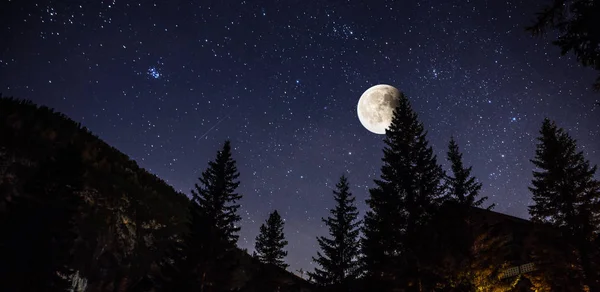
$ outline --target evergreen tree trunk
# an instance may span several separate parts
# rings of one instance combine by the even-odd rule
[[[583,239],[579,247],[579,251],[582,269],[584,276],[585,280],[585,284],[590,288],[590,291],[599,291],[600,287],[598,285],[598,274],[593,270],[590,258],[590,252],[589,243]]]

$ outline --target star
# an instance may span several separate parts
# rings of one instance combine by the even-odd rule
[[[371,86],[383,83],[392,85],[406,94],[425,129],[438,161],[447,172],[446,145],[452,135],[464,152],[463,157],[483,186],[481,192],[497,205],[494,210],[527,219],[532,171],[529,159],[533,158],[538,131],[544,117],[553,119],[579,142],[592,164],[600,163],[600,151],[593,151],[600,143],[597,108],[590,106],[596,98],[580,80],[590,80],[590,75],[566,58],[553,57],[557,51],[546,40],[531,38],[522,28],[530,23],[532,15],[514,11],[535,11],[539,7],[531,1],[488,1],[432,0],[425,4],[408,5],[400,1],[371,0],[367,5],[329,1],[267,1],[260,5],[248,0],[228,1],[226,5],[201,1],[156,2],[106,1],[54,1],[11,9],[0,33],[0,39],[5,40],[0,62],[0,93],[29,100],[66,114],[147,169],[187,195],[224,140],[231,139],[240,175],[239,193],[243,195],[240,238],[248,239],[237,244],[251,251],[260,225],[274,208],[285,214],[287,240],[296,244],[287,257],[292,269],[312,270],[309,259],[315,255],[316,236],[328,233],[318,218],[326,217],[332,205],[332,189],[341,174],[347,174],[362,215],[368,210],[365,202],[380,173],[384,137],[365,131],[357,117],[356,106],[361,94]]]

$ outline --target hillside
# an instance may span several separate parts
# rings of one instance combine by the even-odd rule
[[[30,102],[0,96],[0,190],[0,222],[9,222],[12,206],[22,198],[29,199],[23,190],[27,187],[42,163],[57,156],[65,148],[74,149],[83,164],[83,189],[78,194],[85,203],[79,206],[75,221],[76,240],[72,251],[73,259],[69,265],[70,270],[78,275],[86,291],[129,291],[144,279],[152,278],[159,270],[158,263],[164,260],[172,243],[186,233],[189,199],[183,194],[177,192],[162,180],[140,167],[126,155],[104,142],[84,127],[62,114],[43,106],[38,106]],[[239,265],[234,274],[231,288],[253,291],[251,284],[255,281],[260,270],[273,268],[263,266],[241,249],[238,256]],[[293,291],[306,291],[299,288],[310,288],[310,284],[288,272],[281,270],[276,272],[277,280]]]

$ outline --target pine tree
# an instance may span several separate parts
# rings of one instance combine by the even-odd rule
[[[543,35],[550,29],[557,32],[558,38],[552,43],[561,48],[561,54],[564,55],[571,51],[574,53],[578,62],[586,67],[591,67],[600,72],[600,25],[598,25],[598,19],[600,16],[600,2],[587,0],[551,0],[552,4],[544,8],[537,16],[535,23],[526,29],[536,35]],[[600,77],[598,77],[593,85],[596,90],[600,90]]]
[[[365,214],[363,246],[364,263],[367,275],[372,281],[383,283],[384,286],[377,289],[388,289],[389,280],[397,281],[398,275],[402,273],[413,282],[419,279],[418,258],[414,257],[418,244],[415,235],[421,227],[425,226],[434,213],[442,196],[442,189],[440,183],[443,173],[426,138],[426,133],[416,114],[412,109],[407,97],[401,93],[398,106],[394,112],[394,117],[384,140],[385,144],[381,179],[375,181],[376,187],[370,190],[370,196],[367,203],[371,209]]]
[[[274,265],[284,269],[288,267],[284,260],[288,253],[284,249],[288,243],[285,239],[283,230],[284,228],[284,221],[275,209],[269,216],[265,224],[260,225],[260,231],[256,239],[255,247],[256,251],[256,256],[262,263]]]
[[[204,171],[199,179],[201,185],[195,184],[195,190],[192,190],[192,200],[197,204],[200,215],[208,221],[208,225],[214,230],[216,236],[227,243],[231,246],[235,246],[239,237],[237,234],[241,228],[235,225],[242,218],[236,213],[240,206],[237,202],[241,199],[241,195],[235,192],[239,184],[238,178],[239,176],[235,161],[232,157],[230,141],[226,141],[221,151],[219,151],[215,160],[210,162],[208,168]]]
[[[209,162],[208,168],[201,175],[199,179],[200,184],[195,184],[189,208],[189,232],[185,237],[182,244],[184,259],[176,260],[175,267],[169,270],[181,272],[171,282],[169,287],[173,291],[189,291],[198,290],[202,292],[223,288],[227,283],[230,272],[233,267],[232,252],[236,247],[238,237],[237,232],[241,229],[235,224],[242,218],[236,213],[240,205],[236,202],[242,198],[236,191],[239,184],[237,180],[239,176],[235,161],[232,157],[230,142],[226,141],[214,160]]]
[[[330,210],[331,215],[327,218],[321,219],[329,228],[329,238],[324,236],[316,237],[322,253],[317,251],[317,257],[312,259],[322,268],[315,268],[315,272],[308,274],[320,285],[325,286],[332,285],[331,289],[336,289],[339,291],[349,291],[351,282],[358,276],[359,270],[359,264],[358,260],[359,252],[359,228],[358,211],[355,205],[355,197],[350,193],[348,181],[346,177],[342,176],[336,185],[336,189],[333,193],[336,204],[335,208]]]
[[[452,176],[446,176],[446,185],[452,200],[456,201],[459,204],[465,206],[471,206],[478,207],[482,205],[484,201],[488,199],[487,197],[478,198],[482,184],[476,181],[475,177],[471,176],[472,167],[464,167],[462,159],[462,153],[460,153],[459,148],[453,137],[452,137],[449,143],[447,157],[451,164]]]
[[[569,136],[563,129],[557,127],[555,123],[545,118],[541,129],[535,157],[532,161],[536,168],[533,173],[532,187],[530,189],[534,203],[529,209],[532,221],[546,223],[557,228],[562,231],[567,243],[575,247],[579,255],[579,262],[585,278],[585,282],[592,290],[599,289],[597,269],[592,266],[591,258],[594,246],[593,242],[597,236],[600,220],[600,183],[594,179],[597,166],[590,166],[589,161],[585,160],[583,152],[577,150],[576,141]]]
[[[471,216],[473,211],[472,207],[480,207],[487,197],[480,198],[479,193],[481,186],[471,174],[472,168],[464,166],[459,148],[455,140],[451,137],[448,147],[447,158],[451,165],[451,175],[445,175],[445,188],[447,202],[437,210],[435,218],[431,221],[427,227],[422,229],[420,234],[421,248],[421,262],[427,266],[422,272],[428,276],[429,289],[433,289],[435,285],[451,287],[464,291],[474,291],[472,287],[476,286],[468,275],[472,275],[474,264],[477,260],[472,251],[477,236],[474,232],[473,222]]]

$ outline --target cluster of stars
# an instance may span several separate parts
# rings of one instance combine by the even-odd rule
[[[156,67],[150,67],[147,72],[150,77],[155,79],[159,79],[161,76],[160,72],[158,71]]]

